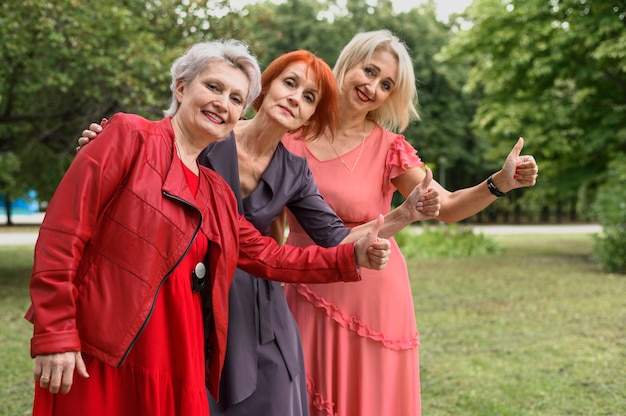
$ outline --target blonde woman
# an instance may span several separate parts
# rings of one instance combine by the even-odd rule
[[[338,283],[314,285],[289,283],[286,287],[287,299],[300,331],[303,346],[311,415],[348,416],[415,416],[421,414],[418,347],[419,342],[413,301],[405,259],[392,238],[392,254],[385,271],[364,271],[362,281],[355,285]],[[389,212],[393,192],[398,190],[405,196],[426,178],[423,163],[414,149],[400,133],[418,116],[416,109],[417,92],[411,60],[405,45],[388,30],[358,33],[343,49],[333,70],[339,90],[339,127],[334,135],[326,134],[314,141],[304,142],[290,135],[283,139],[284,146],[292,152],[306,158],[321,195],[349,227],[357,226]],[[437,219],[448,222],[459,221],[480,211],[511,189],[534,185],[538,168],[532,156],[519,156],[524,142],[520,139],[507,158],[501,170],[474,187],[450,192],[433,180],[431,187],[438,192],[441,205]],[[304,247],[313,243],[295,218],[288,213],[290,229],[287,243]]]

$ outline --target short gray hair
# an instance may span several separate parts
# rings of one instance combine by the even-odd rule
[[[184,54],[174,61],[171,70],[172,81],[171,86],[172,96],[170,108],[163,112],[165,116],[174,116],[178,110],[179,104],[176,98],[176,84],[179,79],[187,83],[192,81],[212,62],[226,62],[243,71],[246,75],[250,83],[244,107],[244,112],[253,102],[260,93],[261,89],[261,72],[257,59],[249,53],[248,45],[242,41],[230,39],[223,39],[213,41],[194,44]]]

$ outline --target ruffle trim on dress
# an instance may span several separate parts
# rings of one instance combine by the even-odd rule
[[[386,168],[386,174],[389,179],[392,179],[404,173],[408,168],[417,167],[422,167],[424,164],[417,154],[417,150],[407,142],[402,135],[397,135],[388,152],[385,164]]]
[[[351,331],[356,333],[360,336],[366,338],[382,343],[384,347],[393,350],[403,350],[416,348],[419,344],[419,335],[417,331],[413,337],[401,339],[389,339],[382,333],[375,331],[355,316],[350,316],[333,304],[322,298],[312,291],[306,285],[300,284],[291,285],[296,289],[296,292],[302,296],[315,307],[323,310],[329,318]]]
[[[310,401],[310,405],[317,409],[316,415],[323,416],[321,415],[333,416],[337,416],[337,413],[333,410],[336,405],[332,402],[324,398],[322,394],[318,392],[312,377],[306,372],[306,383]]]

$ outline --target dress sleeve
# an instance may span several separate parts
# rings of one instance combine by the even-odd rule
[[[252,275],[271,280],[290,283],[328,283],[342,281],[361,281],[361,276],[356,266],[355,243],[342,244],[335,247],[325,248],[315,245],[304,247],[297,247],[287,244],[280,246],[273,238],[261,235],[259,231],[240,214],[238,267]]]
[[[401,175],[409,169],[415,167],[422,167],[424,163],[421,160],[417,154],[417,150],[410,144],[406,140],[403,135],[396,135],[395,139],[392,144],[387,154],[386,165],[386,173],[389,180],[393,179]]]

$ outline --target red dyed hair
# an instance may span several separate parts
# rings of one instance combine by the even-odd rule
[[[328,128],[332,140],[338,127],[339,116],[338,91],[337,84],[331,69],[321,58],[306,50],[297,50],[282,55],[271,62],[263,72],[261,81],[262,89],[260,94],[254,102],[253,107],[258,111],[262,104],[272,82],[281,75],[289,65],[299,62],[304,62],[309,70],[317,80],[317,85],[320,93],[315,111],[305,126],[301,127],[298,138],[312,140],[318,137]]]

